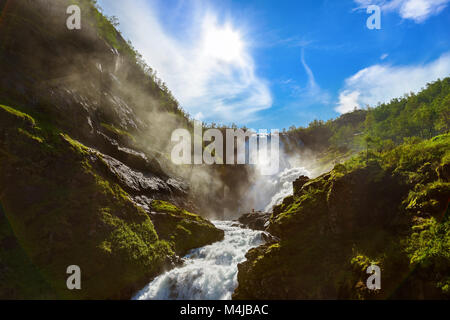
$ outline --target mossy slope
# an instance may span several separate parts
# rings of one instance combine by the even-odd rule
[[[147,212],[134,204],[126,192],[109,178],[99,153],[86,147],[43,121],[39,121],[15,108],[0,106],[0,201],[4,208],[0,220],[0,239],[2,246],[0,257],[0,270],[10,270],[1,276],[0,298],[58,298],[73,299],[130,298],[133,293],[165,268],[174,257],[174,249],[180,252],[197,245],[204,245],[212,241],[211,234],[222,234],[214,226],[193,214],[177,213],[177,223],[186,233],[183,237],[164,240],[167,230],[159,237]],[[66,287],[66,268],[70,265],[79,265],[82,272],[82,289],[70,291]]]
[[[450,135],[446,134],[424,141],[413,139],[390,151],[368,156],[363,154],[342,165],[337,165],[332,171],[306,183],[292,196],[285,199],[283,203],[274,209],[269,230],[272,234],[280,238],[279,242],[264,245],[251,250],[247,255],[248,260],[239,266],[239,286],[234,295],[234,299],[364,299],[405,298],[413,299],[430,298],[448,298],[450,269],[450,223],[448,217],[448,201],[450,197],[449,169]],[[382,274],[382,290],[371,291],[366,288],[366,269],[372,262],[380,266]]]
[[[191,249],[203,246],[205,242],[212,243],[223,239],[224,235],[223,230],[219,230],[209,221],[197,215],[177,207],[167,202],[155,199],[152,203],[152,208],[155,212],[151,216],[160,237],[160,239],[167,240],[172,246],[175,252],[180,255],[184,255]],[[203,235],[200,237],[195,235]]]

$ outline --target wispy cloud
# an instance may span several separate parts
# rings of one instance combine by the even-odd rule
[[[267,81],[257,75],[255,63],[244,37],[241,31],[234,27],[231,21],[223,21],[213,9],[203,6],[197,2],[193,2],[189,10],[183,10],[193,16],[185,19],[187,27],[177,31],[176,35],[170,33],[164,23],[166,20],[158,16],[158,11],[156,7],[143,0],[128,1],[108,0],[107,6],[119,17],[122,29],[151,66],[157,70],[159,77],[163,79],[184,108],[191,114],[206,121],[229,122],[240,118],[246,123],[256,118],[256,113],[261,110],[270,108],[272,104],[272,97]]]
[[[365,8],[369,5],[373,4],[378,5],[386,12],[397,12],[401,18],[413,20],[417,23],[422,23],[430,17],[439,13],[447,6],[450,0],[389,0],[391,1],[383,0],[353,0],[358,4],[359,8]]]
[[[330,93],[326,90],[320,87],[316,80],[316,79],[312,70],[306,61],[304,49],[302,49],[300,59],[303,69],[307,76],[307,83],[304,85],[300,85],[295,79],[287,79],[279,81],[281,85],[290,90],[291,101],[282,108],[286,110],[298,111],[301,110],[303,116],[306,111],[305,107],[311,107],[317,105],[330,105],[332,102]],[[308,111],[311,112],[312,108]]]
[[[450,52],[447,52],[437,59],[429,63],[421,65],[396,66],[377,64],[361,70],[354,75],[345,80],[345,87],[340,91],[338,104],[335,110],[340,113],[345,113],[351,111],[355,108],[361,108],[367,105],[373,106],[380,102],[387,102],[394,98],[403,96],[406,93],[419,91],[428,83],[450,75]]]
[[[313,72],[305,60],[305,56],[304,49],[302,49],[301,58],[301,62],[304,69],[308,77],[308,83],[306,87],[299,90],[300,95],[302,99],[306,102],[313,103],[317,103],[328,104],[330,101],[330,97],[329,93],[322,89],[317,83]]]

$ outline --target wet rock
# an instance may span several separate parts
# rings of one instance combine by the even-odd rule
[[[294,195],[298,195],[299,194],[301,189],[305,183],[307,183],[310,179],[306,176],[303,175],[301,176],[293,182],[293,185]]]
[[[448,182],[449,180],[450,182],[450,163],[444,163],[436,169],[437,174],[439,178],[440,179]]]
[[[238,221],[243,225],[248,228],[256,230],[265,230],[265,226],[266,224],[269,220],[271,213],[256,211],[257,212],[246,213],[239,217]]]
[[[156,176],[149,174],[145,174],[141,172],[133,170],[128,166],[121,162],[109,156],[105,155],[101,155],[102,160],[106,165],[109,171],[116,177],[120,184],[128,190],[135,192],[165,193],[170,193],[170,187],[160,178]]]
[[[192,249],[204,246],[223,239],[224,235],[224,231],[217,228],[208,220],[197,215],[189,212],[168,202],[159,200],[155,200],[150,203],[151,209],[149,216],[152,221],[160,239],[170,242],[176,254],[182,256]]]
[[[280,239],[274,236],[267,232],[263,232],[261,236],[263,240],[266,244],[272,244],[277,243]]]

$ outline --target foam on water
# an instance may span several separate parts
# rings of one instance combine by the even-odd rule
[[[173,269],[157,277],[136,295],[133,299],[144,300],[150,300],[154,299],[161,300],[175,299],[196,300],[225,300],[230,299],[233,292],[237,286],[237,265],[245,260],[245,254],[252,248],[258,246],[263,243],[262,236],[263,231],[257,231],[234,226],[235,222],[229,221],[213,221],[216,227],[225,231],[225,235],[224,240],[191,251],[185,258],[185,264],[178,268]]]
[[[264,211],[268,212],[272,211],[273,206],[280,204],[283,200],[286,197],[293,194],[293,182],[302,175],[310,176],[310,174],[305,168],[301,167],[296,167],[292,168],[287,168],[285,169],[274,177],[268,177],[265,184],[265,188],[260,188],[268,194],[267,198],[271,200],[265,207]]]

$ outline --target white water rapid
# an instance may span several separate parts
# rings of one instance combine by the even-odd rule
[[[293,182],[302,175],[310,176],[310,174],[305,168],[301,167],[295,167],[293,168],[287,168],[273,177],[267,177],[263,187],[262,188],[263,191],[267,192],[268,196],[268,199],[271,199],[269,203],[265,207],[264,211],[268,212],[272,211],[273,206],[280,204],[283,200],[286,197],[293,194]]]
[[[224,240],[193,250],[183,258],[186,260],[183,266],[173,269],[157,277],[143,289],[135,295],[133,299],[144,300],[150,300],[154,299],[159,300],[177,299],[194,300],[225,300],[230,299],[233,292],[237,286],[237,265],[245,260],[245,254],[252,248],[258,246],[263,243],[262,236],[263,231],[257,231],[243,228],[236,226],[236,222],[228,221],[214,221],[216,227],[225,231],[225,235]]]

